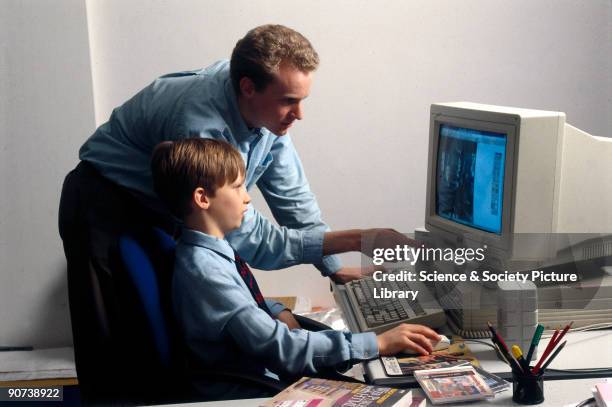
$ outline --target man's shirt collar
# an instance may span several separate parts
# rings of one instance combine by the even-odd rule
[[[245,142],[251,142],[261,134],[263,129],[257,128],[249,129],[240,112],[237,97],[237,93],[235,92],[230,76],[225,81],[224,89],[227,102],[230,108],[229,111],[236,130],[236,134],[234,134],[238,141]]]

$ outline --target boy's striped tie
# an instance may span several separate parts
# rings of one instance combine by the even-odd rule
[[[245,261],[234,251],[235,259],[237,270],[250,291],[253,297],[257,303],[260,308],[266,312],[271,315],[271,313],[266,304],[263,296],[259,288],[255,278],[253,274]]]

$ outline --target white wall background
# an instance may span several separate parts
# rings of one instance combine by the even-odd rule
[[[78,147],[95,126],[85,3],[81,0],[52,1],[48,0],[1,0],[0,5],[0,282],[0,345],[56,346],[71,343],[64,256],[57,229],[57,215],[62,181],[67,172],[76,165]]]
[[[0,4],[1,60],[0,99],[1,158],[0,245],[0,343],[48,346],[70,342],[66,302],[65,273],[60,241],[56,231],[57,204],[62,176],[75,164],[77,148],[93,131],[96,125],[106,120],[112,109],[161,74],[200,67],[229,56],[235,42],[254,26],[271,22],[285,24],[305,34],[318,50],[322,62],[305,108],[306,119],[291,132],[326,220],[335,228],[386,226],[407,232],[423,224],[429,105],[433,102],[461,100],[564,111],[570,123],[593,134],[609,137],[612,126],[612,4],[611,0],[419,1],[285,1],[117,0],[73,0],[66,2],[8,0]],[[318,305],[331,305],[327,282],[310,266],[300,266],[289,270],[257,273],[263,291],[269,295],[307,295]],[[357,264],[358,256],[346,256],[347,263]],[[266,209],[263,200],[256,195],[258,209]],[[41,328],[51,329],[52,335],[41,335]]]

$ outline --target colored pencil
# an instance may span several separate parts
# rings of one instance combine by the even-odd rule
[[[518,372],[523,372],[523,370],[519,364],[510,353],[510,352],[502,337],[501,337],[488,321],[487,324],[492,333],[493,342],[497,342],[499,348],[506,359],[509,363],[512,369]]]
[[[552,350],[555,344],[555,341],[559,333],[559,330],[557,329],[549,341],[546,347],[539,360],[537,361],[536,366],[541,363],[543,359],[547,357],[548,355]]]
[[[573,325],[574,321],[571,321],[563,330],[556,339],[554,346],[556,346],[562,339],[567,333],[571,327]]]
[[[573,320],[564,328],[562,332],[557,335],[553,335],[553,337],[549,343],[544,353],[540,359],[536,364],[533,370],[534,373],[540,370],[541,365],[543,364],[545,360],[548,356],[553,350],[559,342],[568,331],[573,323]]]
[[[564,347],[566,345],[567,341],[565,341],[558,347],[557,348],[548,359],[541,368],[542,369],[535,367],[533,373],[536,374],[541,370],[545,370],[548,366],[555,358],[560,352]]]

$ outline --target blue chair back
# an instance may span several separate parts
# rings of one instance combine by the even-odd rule
[[[124,235],[119,238],[119,254],[129,277],[134,287],[148,326],[154,343],[154,348],[161,365],[166,368],[170,368],[172,363],[172,351],[169,321],[169,296],[165,299],[162,294],[162,289],[169,290],[165,285],[170,283],[174,260],[175,242],[169,235],[160,229],[154,228],[149,236]]]

